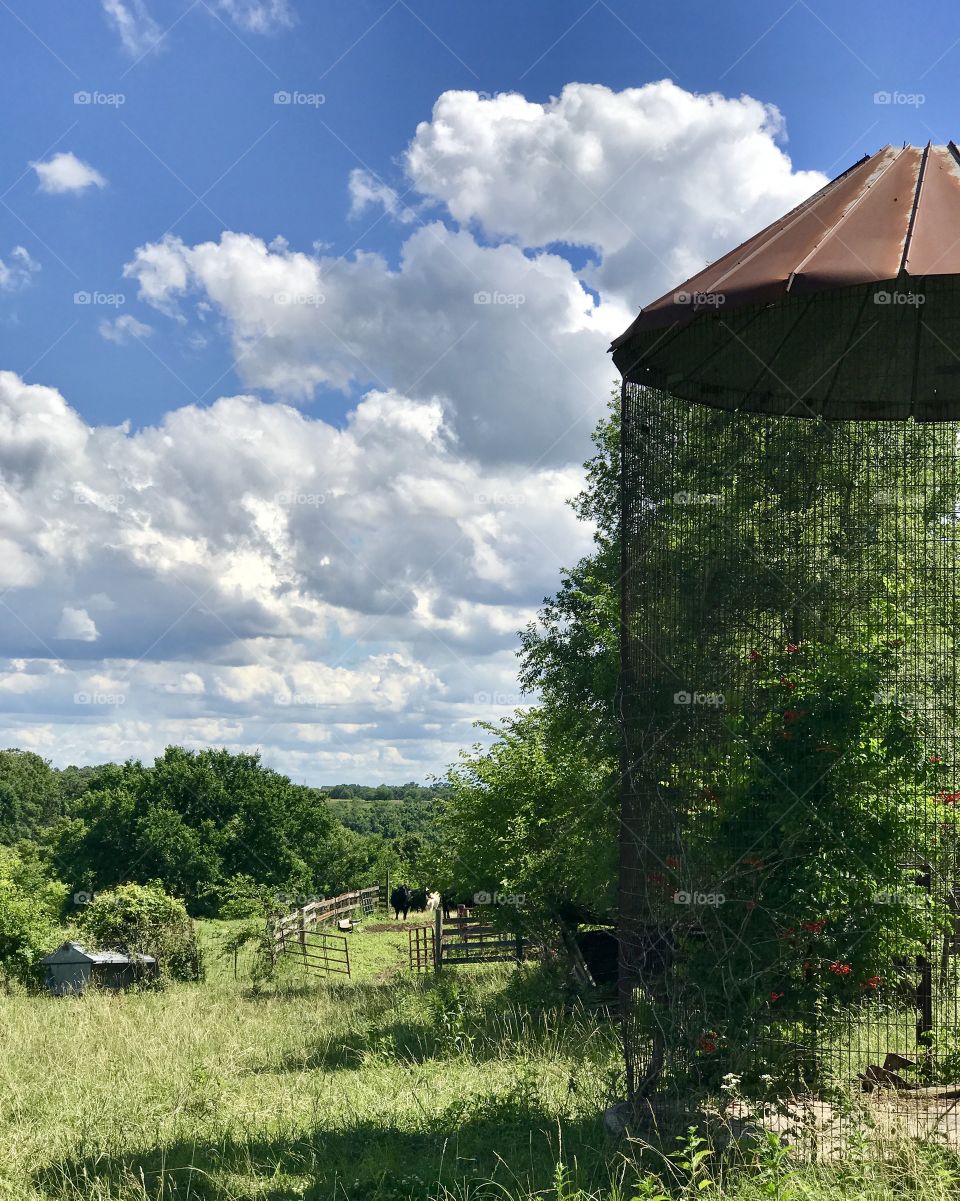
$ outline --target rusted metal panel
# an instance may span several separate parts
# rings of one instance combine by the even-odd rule
[[[718,408],[836,418],[947,420],[960,418],[960,151],[952,142],[947,146],[885,148],[855,165],[780,220],[646,308],[613,346],[615,364],[628,381],[664,388],[681,397]]]
[[[949,146],[931,147],[905,268],[908,274],[915,276],[939,274],[960,274],[960,155],[952,142]]]

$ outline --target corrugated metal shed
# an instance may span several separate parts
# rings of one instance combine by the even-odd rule
[[[49,991],[57,996],[81,992],[92,983],[108,988],[115,989],[126,987],[142,976],[151,974],[156,966],[155,957],[139,954],[126,954],[114,951],[88,951],[77,942],[67,941],[40,961],[45,970],[45,982]]]
[[[715,407],[822,417],[941,420],[960,417],[960,149],[952,142],[945,146],[885,148],[859,161],[794,210],[644,309],[627,331],[613,343],[614,362],[627,380],[668,389],[676,395]]]

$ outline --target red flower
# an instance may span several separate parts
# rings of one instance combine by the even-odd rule
[[[936,799],[944,804],[955,805],[960,801],[960,791],[949,792],[945,790],[941,790],[938,794]]]
[[[769,998],[771,1003],[774,1003],[780,999],[785,995],[783,992],[774,992],[776,991],[770,993],[770,997]]]
[[[753,866],[759,868],[763,866],[763,860],[759,857],[755,855],[750,855],[743,858],[742,862],[747,865]]]
[[[871,976],[865,983],[864,987],[875,989],[878,987],[881,982],[881,977],[877,976]]]
[[[647,881],[655,884],[662,884],[666,882],[666,879],[662,873],[658,872],[655,872],[647,874]]]
[[[710,1031],[700,1036],[697,1041],[697,1045],[700,1050],[709,1054],[715,1052],[717,1048],[715,1032]]]
[[[835,961],[829,965],[829,970],[839,976],[849,975],[853,969],[850,964],[839,961]]]
[[[680,860],[674,856],[670,856],[666,858],[665,863],[668,867],[673,868],[680,868]]]
[[[816,921],[807,921],[802,923],[802,929],[816,933],[821,933],[825,928],[828,923],[824,920],[818,920]]]
[[[796,684],[786,676],[780,676],[780,683],[784,686],[791,690],[796,689]]]
[[[755,649],[751,649],[749,653],[749,658],[751,662],[756,662],[760,660],[761,656],[759,652]]]
[[[795,927],[789,927],[783,931],[780,935],[781,939],[786,939],[792,937],[796,932]]]
[[[797,653],[800,649],[798,644],[789,643],[786,647],[786,653]]]
[[[937,754],[931,754],[929,757],[929,762],[934,763],[942,763],[942,757]]]

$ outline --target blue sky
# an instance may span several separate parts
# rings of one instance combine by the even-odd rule
[[[604,347],[637,307],[754,231],[863,154],[890,142],[953,138],[960,13],[944,2],[909,13],[894,3],[650,5],[614,0],[352,0],[0,0],[6,134],[0,152],[0,361],[6,384],[3,551],[2,736],[61,762],[155,753],[165,741],[261,747],[268,760],[307,780],[412,778],[440,768],[472,737],[471,720],[507,713],[517,702],[514,633],[589,539],[565,509],[612,376]]]

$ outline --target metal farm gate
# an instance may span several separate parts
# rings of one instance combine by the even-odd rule
[[[438,910],[434,925],[414,927],[408,931],[410,969],[419,972],[431,970],[439,971],[445,966],[460,966],[504,962],[520,963],[526,958],[528,949],[525,939],[520,935],[502,931],[475,915],[456,916],[445,919]]]

